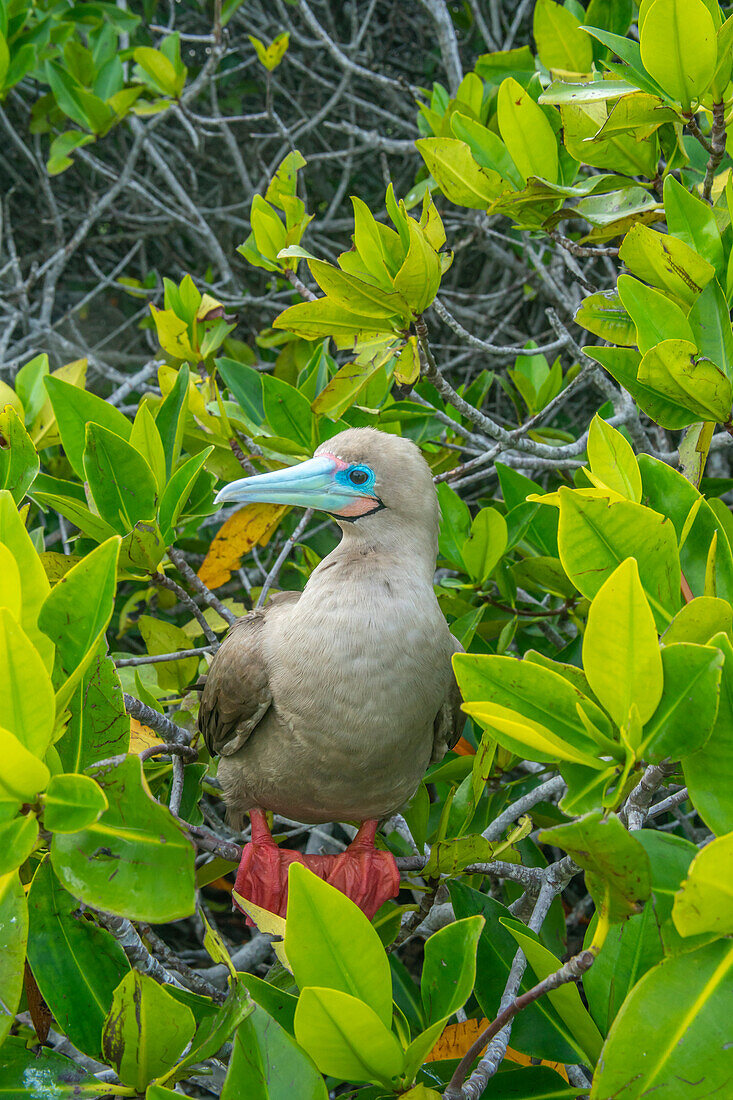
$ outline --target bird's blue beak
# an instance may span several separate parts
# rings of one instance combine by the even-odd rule
[[[292,467],[238,480],[228,485],[216,495],[215,504],[231,502],[255,502],[281,504],[312,508],[347,517],[363,515],[379,503],[369,490],[370,487],[351,484],[345,476],[348,464],[334,456],[323,455],[309,460]]]

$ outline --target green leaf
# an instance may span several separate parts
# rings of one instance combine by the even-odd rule
[[[46,390],[52,406],[64,450],[75,473],[83,481],[85,477],[83,458],[85,443],[86,426],[91,423],[98,424],[128,442],[132,430],[129,420],[115,406],[88,391],[54,376],[47,376],[44,381]]]
[[[591,69],[593,58],[592,44],[588,35],[580,29],[580,21],[573,13],[552,0],[537,0],[534,11],[533,26],[533,33],[540,59],[547,69],[556,69],[577,73],[588,73]]]
[[[13,1024],[23,989],[23,970],[28,932],[28,918],[26,897],[18,875],[16,871],[0,876],[0,1047]],[[0,1082],[3,1080],[3,1055],[0,1050]],[[4,1087],[0,1084],[0,1097]]]
[[[481,167],[475,161],[468,146],[462,141],[452,138],[435,137],[419,139],[415,144],[430,173],[448,200],[456,205],[485,210],[491,201],[499,195],[502,189],[502,180],[498,173]]]
[[[128,441],[144,458],[153,472],[159,493],[166,487],[166,471],[165,456],[159,431],[149,405],[147,402],[141,404],[137,411]],[[121,431],[116,433],[122,435]]]
[[[262,376],[264,399],[264,410],[267,421],[276,434],[298,442],[308,451],[314,444],[314,419],[308,399],[294,387],[273,375],[266,374]]]
[[[220,1100],[239,1100],[246,1096],[248,1100],[290,1100],[297,1096],[299,1100],[327,1100],[328,1092],[321,1075],[308,1057],[293,1040],[285,1029],[262,1008],[257,1006],[252,1014],[239,1025],[234,1041],[233,1050]]]
[[[660,289],[668,291],[677,301],[688,307],[692,306],[697,296],[714,276],[715,268],[685,243],[673,236],[659,233],[644,225],[635,225],[627,233],[620,247],[619,258],[634,275]]]
[[[162,440],[166,464],[166,476],[169,478],[179,459],[188,406],[189,368],[185,361],[179,368],[174,384],[157,410],[155,418],[156,424]]]
[[[18,809],[23,802],[35,803],[39,793],[45,790],[50,778],[49,770],[45,763],[26,748],[17,737],[0,726],[0,757],[3,762],[3,772],[0,776],[0,806],[4,803],[15,803]]]
[[[295,1015],[295,1035],[298,1042],[311,1057],[322,1073],[355,1082],[372,1082],[388,1086],[403,1071],[404,1055],[394,1036],[371,1008],[356,998],[340,990],[309,986],[301,992]]]
[[[638,464],[632,448],[623,435],[596,414],[590,426],[587,445],[587,453],[592,473],[611,489],[630,500],[638,503],[641,498],[641,477]]]
[[[457,681],[467,705],[465,709],[482,723],[502,733],[505,742],[522,737],[526,746],[531,742],[534,749],[532,759],[546,760],[567,759],[593,767],[603,767],[597,760],[598,744],[589,734],[579,715],[579,709],[610,739],[611,733],[610,723],[601,710],[593,702],[561,676],[547,668],[512,657],[456,654],[453,661]],[[518,728],[510,729],[510,724],[518,722],[521,717],[525,726],[524,732]]]
[[[670,174],[664,181],[664,202],[667,225],[670,233],[682,241],[713,265],[720,279],[724,279],[725,269],[725,260],[720,233],[712,208],[702,200],[691,193]]]
[[[420,314],[431,304],[437,293],[441,279],[441,263],[436,251],[430,244],[424,232],[413,218],[408,217],[407,222],[409,233],[409,248],[403,262],[394,279],[395,291],[405,299],[415,314]]]
[[[172,535],[179,518],[185,509],[197,478],[206,461],[214,450],[214,446],[206,448],[198,454],[186,460],[175,472],[165,487],[160,500],[159,511],[159,522],[162,534],[165,541]]]
[[[128,750],[130,735],[130,720],[125,711],[122,688],[113,660],[100,651],[106,647],[106,642],[102,642],[68,703],[70,715],[66,729],[56,746],[63,769],[71,773],[80,772],[95,762]]]
[[[213,1013],[208,1015],[199,1026],[190,1050],[176,1068],[176,1074],[183,1077],[183,1071],[208,1059],[217,1053],[244,1019],[253,1011],[253,1003],[240,979],[231,984],[229,994],[224,1004]]]
[[[725,936],[733,932],[733,911],[731,904],[733,873],[733,834],[729,833],[714,840],[700,851],[691,864],[688,875],[674,901],[672,919],[681,936],[690,936],[711,932],[719,936]]]
[[[591,969],[583,976],[583,987],[591,1013],[602,1032],[606,1034],[623,1003],[638,980],[664,957],[665,948],[669,949],[669,928],[678,937],[670,918],[674,896],[697,849],[692,843],[679,837],[647,829],[635,832],[635,837],[646,850],[650,860],[652,895],[641,913],[632,916],[622,924],[611,926]],[[592,942],[597,925],[597,916],[593,916],[584,940],[586,948]]]
[[[64,1057],[45,1047],[33,1050],[28,1049],[26,1039],[10,1037],[0,1051],[0,1097],[4,1100],[80,1100],[85,1097],[93,1100],[105,1096],[115,1097],[119,1091],[119,1084],[104,1084],[73,1061]]]
[[[694,595],[705,595],[707,568],[706,564],[713,538],[717,539],[715,570],[716,595],[733,603],[733,559],[724,528],[707,502],[702,499],[697,489],[678,471],[666,464],[647,455],[641,455],[639,460],[644,496],[656,510],[665,514],[673,524],[679,541],[682,570]]]
[[[591,1093],[592,1100],[599,1100],[614,1095],[623,1095],[625,1100],[639,1100],[653,1090],[673,1096],[683,1081],[685,1100],[725,1093],[733,1071],[733,1052],[729,1046],[729,1021],[733,1013],[733,986],[729,978],[733,963],[733,941],[719,940],[696,950],[666,959],[647,973],[634,987],[618,1013],[603,1049]]]
[[[151,79],[154,85],[162,94],[174,97],[179,95],[185,81],[185,68],[183,75],[183,81],[181,81],[172,62],[160,51],[149,47],[142,46],[134,49],[133,54],[134,59],[137,63]]]
[[[508,540],[506,519],[494,508],[482,508],[472,520],[470,536],[460,549],[461,556],[470,576],[477,584],[482,585],[487,581],[505,552]]]
[[[186,658],[185,651],[194,647],[192,641],[181,628],[167,621],[147,615],[142,615],[137,622],[148,652],[152,655],[177,652],[181,653],[181,660],[162,662],[156,666],[156,675],[161,689],[182,693],[196,674],[199,666],[198,657]]]
[[[671,298],[625,274],[618,278],[618,292],[622,302],[635,324],[639,349],[643,355],[662,341],[675,340],[693,342],[693,334],[689,323],[681,308]]]
[[[120,534],[127,534],[138,521],[149,521],[155,519],[157,500],[157,489],[154,476],[146,461],[132,446],[119,436],[100,425],[92,423],[87,425],[84,458],[84,468],[89,487],[101,517]]]
[[[693,341],[702,355],[710,359],[723,370],[729,380],[733,379],[733,332],[726,298],[717,280],[713,279],[706,286],[696,300],[688,316]]]
[[[16,411],[11,405],[0,406],[0,438],[3,442],[0,448],[0,490],[6,490],[11,493],[16,504],[20,504],[28,489],[37,475],[39,468],[39,460],[37,452]]]
[[[560,557],[567,575],[586,598],[592,599],[610,574],[628,557],[636,557],[641,583],[659,629],[665,629],[680,605],[680,570],[676,534],[671,522],[659,513],[634,502],[584,498],[580,492],[560,487],[560,517],[558,540]]]
[[[333,420],[338,420],[356,400],[369,381],[380,368],[372,362],[364,363],[355,362],[343,364],[312,402],[312,410],[317,416],[324,415]]]
[[[709,11],[703,0],[655,0],[646,15],[640,34],[641,59],[646,70],[672,98],[680,102],[684,110],[689,110],[692,103],[700,100],[711,83],[716,68],[717,54],[716,29]]]
[[[668,756],[677,759],[702,747],[713,729],[717,710],[723,655],[718,648],[687,643],[664,645],[661,653],[664,670],[664,689],[658,707],[645,726],[642,750],[649,760],[658,761]]]
[[[107,799],[100,787],[89,776],[60,774],[52,778],[44,797],[44,826],[52,832],[72,833],[85,828],[95,822],[108,807]]]
[[[728,769],[733,767],[733,647],[727,636],[719,635],[710,641],[723,652],[725,658],[722,673],[719,705],[715,724],[709,738],[702,748],[682,758],[683,771],[693,804],[707,825],[719,835],[733,830],[733,791],[730,784],[725,782],[711,782],[711,776],[724,776],[730,774]]]
[[[498,134],[470,118],[454,112],[450,117],[451,128],[456,137],[468,146],[474,159],[480,167],[507,180],[515,190],[520,191],[523,186],[523,180],[505,146]]]
[[[425,943],[425,951],[421,982],[421,994],[427,1022],[436,1022],[448,1018],[465,1004],[472,992],[475,980],[477,944],[485,923],[482,916],[474,916],[453,922],[430,936]]]
[[[609,576],[593,599],[583,640],[583,666],[590,685],[595,695],[620,728],[628,721],[632,704],[636,706],[642,724],[651,718],[662,696],[663,686],[662,661],[654,619],[640,582],[637,561],[629,557]]]
[[[299,863],[290,866],[285,944],[285,951],[300,989],[317,984],[349,994],[367,1003],[384,1024],[389,1027],[392,1017],[391,979],[388,961],[378,935],[367,918],[353,902],[337,889],[324,882]]]
[[[582,163],[592,165],[607,171],[650,177],[654,176],[659,154],[658,138],[653,133],[645,142],[637,142],[634,134],[606,133],[605,126],[608,116],[606,103],[595,100],[590,102],[562,104],[560,110],[563,125],[564,143],[568,153]],[[598,204],[603,213],[601,225],[606,221],[605,211],[610,201],[605,195],[596,200],[592,198],[583,201],[583,206],[590,205],[593,210]],[[630,193],[632,210],[644,207],[643,197],[637,193]],[[614,213],[612,221],[618,219],[618,213]]]
[[[189,840],[167,810],[152,798],[143,775],[139,758],[129,755],[120,763],[90,769],[91,774],[107,796],[109,807],[98,821],[85,829],[69,835],[55,834],[51,847],[51,859],[57,875],[83,902],[129,918],[160,923],[191,915],[194,910],[194,852]]]
[[[650,864],[646,851],[625,829],[614,813],[604,818],[599,810],[570,823],[543,830],[538,836],[541,843],[554,844],[566,851],[585,872],[586,886],[599,911],[605,914],[611,923],[618,923],[641,909],[641,905],[650,895]]]
[[[96,548],[67,572],[54,586],[43,605],[39,617],[39,624],[56,646],[55,676],[60,685],[56,707],[65,706],[75,686],[81,679],[93,657],[108,625],[114,608],[117,566],[121,540],[116,535]]]
[[[596,1065],[603,1041],[599,1032],[582,1001],[577,986],[573,983],[568,983],[548,993],[549,1000],[584,1052],[584,1060],[591,1065]],[[562,967],[562,961],[545,947],[536,935],[520,922],[507,918],[502,918],[502,924],[512,935],[523,952],[538,981],[541,981]]]
[[[112,936],[82,916],[76,899],[61,887],[47,858],[36,871],[28,899],[30,924],[28,947],[29,962],[40,991],[60,1026],[76,1046],[90,1056],[99,1058],[102,1052],[101,1035],[105,1017],[112,1003],[114,990],[130,969],[125,953]]]
[[[507,77],[500,86],[498,96],[498,122],[501,135],[518,170],[524,178],[539,177],[556,183],[558,179],[558,149],[554,132],[544,112],[519,83],[511,77]]]
[[[54,650],[52,643],[38,627],[38,613],[50,590],[50,585],[41,561],[26,530],[10,491],[0,489],[0,542],[10,551],[16,562],[21,583],[21,599],[22,609],[19,621],[24,632],[41,657],[44,667],[50,670],[53,666]]]
[[[668,339],[649,350],[642,358],[639,368],[639,380],[690,411],[690,421],[699,420],[722,422],[730,415],[733,398],[733,387],[723,371],[710,360],[697,355],[697,349],[693,343],[684,339]]]
[[[345,272],[321,260],[310,259],[308,265],[315,281],[330,301],[350,312],[356,312],[363,316],[382,320],[396,317],[408,319],[409,315],[405,299],[398,294],[385,292],[378,287]]]
[[[54,509],[80,529],[84,535],[98,542],[102,542],[114,536],[116,532],[112,526],[82,503],[74,496],[64,496],[33,489],[32,493],[33,497],[42,507]]]
[[[457,920],[480,913],[486,922],[478,943],[475,991],[475,996],[484,1015],[491,1020],[496,1016],[517,948],[516,942],[501,921],[512,916],[506,907],[494,899],[471,888],[459,880],[452,880],[448,885]],[[528,1006],[514,1018],[510,1045],[515,1049],[539,1058],[569,1062],[586,1057],[547,997],[543,997]],[[534,978],[528,971],[523,977],[519,993],[527,992],[535,983]]]
[[[38,840],[39,830],[37,819],[33,814],[28,814],[0,824],[0,876],[13,872],[24,863],[36,846]]]
[[[637,374],[641,358],[636,349],[587,346],[582,349],[586,355],[602,365],[634,398],[641,409],[661,426],[673,430],[681,428],[690,423],[690,412],[659,394],[656,390],[638,381]]]
[[[294,1015],[298,997],[287,992],[252,974],[246,973],[240,975],[239,979],[255,1002],[264,1009],[267,1014],[278,1022],[290,1035],[294,1035]],[[231,865],[226,869],[232,869]],[[236,870],[236,863],[233,869]]]
[[[594,292],[584,299],[574,318],[577,325],[612,343],[630,346],[636,344],[636,328],[631,318],[622,304],[617,291]]]
[[[178,1060],[194,1035],[195,1021],[190,1009],[176,1000],[151,978],[133,969],[124,977],[115,990],[102,1033],[102,1047],[105,1057],[116,1069],[121,1080],[142,1091],[149,1082],[171,1068]]]
[[[38,653],[12,615],[6,608],[0,608],[0,712],[4,726],[26,748],[35,755],[42,758],[51,740],[54,725],[55,703],[51,680]]]
[[[727,601],[717,598],[701,596],[693,599],[684,605],[675,617],[662,639],[665,646],[679,642],[689,642],[700,645],[708,644],[714,635],[723,632],[733,638],[733,609]]]
[[[277,329],[285,329],[308,340],[320,339],[329,336],[342,340],[352,338],[362,341],[380,334],[397,331],[397,322],[349,311],[329,298],[321,298],[314,301],[303,302],[290,307],[277,316],[273,322],[273,327]]]

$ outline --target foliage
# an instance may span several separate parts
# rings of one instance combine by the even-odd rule
[[[731,1075],[729,877],[733,828],[733,523],[727,502],[733,397],[733,179],[725,142],[732,101],[733,17],[709,0],[535,1],[531,48],[495,40],[478,3],[458,12],[434,3],[438,51],[448,82],[416,89],[415,143],[368,132],[371,153],[399,151],[409,173],[353,199],[335,228],[329,201],[309,201],[318,161],[286,142],[250,199],[242,243],[218,241],[172,173],[166,179],[222,268],[139,278],[125,262],[110,280],[145,308],[125,321],[155,346],[150,370],[126,360],[113,394],[81,357],[51,368],[61,343],[23,336],[12,384],[0,383],[0,1011],[0,1095],[173,1097],[180,1081],[191,1095],[323,1098],[346,1086],[363,1099],[500,1096],[642,1096],[690,1082],[688,1096],[721,1095]],[[213,502],[220,483],[297,462],[343,428],[363,426],[403,435],[418,443],[435,476],[442,518],[435,594],[463,652],[453,662],[467,717],[462,739],[385,828],[384,843],[401,861],[404,892],[369,921],[348,899],[294,863],[286,918],[253,914],[276,941],[277,962],[261,967],[263,941],[229,918],[218,892],[241,852],[222,815],[215,765],[195,732],[198,680],[229,621],[265,600],[272,587],[301,588],[335,540],[331,524],[304,522],[281,505],[249,505],[225,520]],[[209,57],[187,71],[180,34],[154,22],[155,7],[0,0],[0,95],[6,128],[44,150],[43,189],[85,177],[115,143],[131,145],[129,178],[167,115],[193,126],[187,107],[205,84],[217,119],[216,79],[230,80],[226,35],[240,33],[265,111],[253,112],[281,138],[279,75],[312,47],[288,28],[257,23],[236,1],[215,5]],[[468,331],[475,294],[462,265],[495,240],[523,299],[546,301],[553,339],[502,345]],[[305,4],[306,24],[341,68],[414,111],[407,84],[352,62]],[[249,287],[264,287],[266,322],[240,327],[228,264],[238,253]],[[489,371],[450,354],[447,333],[492,363]],[[4,112],[33,95],[27,133]],[[109,1067],[103,1081],[93,1075],[76,1051]],[[462,1046],[446,1028],[456,1016],[470,1038]],[[351,185],[350,167],[332,196],[335,210]],[[495,1021],[486,1058],[475,1038]],[[71,253],[107,207],[95,207]],[[277,823],[300,846],[304,830]],[[32,286],[14,286],[21,307]]]

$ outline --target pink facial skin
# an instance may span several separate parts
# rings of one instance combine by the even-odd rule
[[[378,498],[370,495],[365,495],[362,497],[356,498],[343,508],[338,511],[331,512],[334,515],[339,515],[348,518],[355,518],[374,511],[375,504],[379,504]],[[348,469],[353,464],[344,460],[330,452],[320,452],[318,457],[323,457],[331,459],[336,465],[336,472]]]

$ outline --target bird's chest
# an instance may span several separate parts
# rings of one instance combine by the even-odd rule
[[[413,585],[397,585],[385,577],[366,585],[336,585],[319,595],[318,603],[299,602],[297,612],[283,628],[277,649],[277,664],[271,670],[272,697],[281,716],[290,719],[297,728],[311,730],[314,734],[343,738],[363,745],[365,739],[416,736],[425,737],[445,696],[449,667],[447,627],[430,591],[425,593]]]

